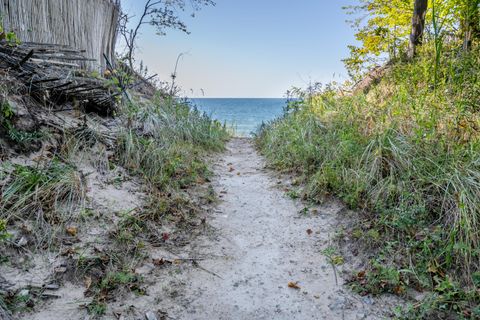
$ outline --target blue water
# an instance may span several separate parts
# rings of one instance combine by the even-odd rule
[[[270,98],[271,99],[248,98],[201,98],[192,100],[199,110],[206,112],[209,116],[226,124],[233,129],[236,136],[248,136],[257,131],[262,122],[268,122],[283,114],[283,111],[286,104],[286,99]]]

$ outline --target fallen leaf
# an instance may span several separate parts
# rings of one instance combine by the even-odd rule
[[[164,259],[165,258],[160,258],[158,259],[152,259],[153,264],[156,266],[161,266],[168,263],[169,264],[173,263],[172,262]]]
[[[438,273],[438,269],[435,265],[431,264],[430,265],[428,268],[428,272],[433,273]]]
[[[74,248],[69,248],[67,249],[60,254],[63,256],[72,256],[76,253],[76,249]]]
[[[84,283],[85,287],[88,291],[89,290],[92,284],[92,278],[88,276],[86,278],[85,276]]]
[[[333,265],[341,265],[345,263],[343,256],[337,255],[335,255],[331,257],[330,260]]]
[[[308,235],[311,235],[313,233],[312,229],[307,229],[306,231]]]
[[[167,233],[163,233],[162,235],[162,239],[165,241],[167,241],[170,237],[171,236]]]
[[[24,223],[21,227],[22,230],[28,233],[31,233],[33,230],[32,226],[26,223]]]
[[[76,236],[78,232],[78,228],[73,226],[69,227],[67,227],[66,231],[69,235],[74,237]]]
[[[232,167],[230,167],[229,170],[229,172],[232,172],[236,170]]]
[[[393,290],[395,294],[400,295],[404,293],[405,292],[405,288],[404,287],[399,285],[400,286],[396,286]]]
[[[297,289],[297,290],[301,289],[299,285],[298,287],[298,282],[289,282],[288,285],[289,288]]]

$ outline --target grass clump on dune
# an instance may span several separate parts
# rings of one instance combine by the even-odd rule
[[[33,166],[12,165],[12,170],[6,169],[3,173],[7,181],[6,185],[2,190],[2,218],[9,218],[13,216],[24,216],[33,214],[40,210],[49,211],[58,209],[58,203],[62,202],[72,206],[82,200],[85,192],[83,180],[80,174],[75,171],[73,167],[64,164],[56,160],[54,160],[44,166],[33,167]],[[52,219],[57,219],[57,217],[52,217]]]
[[[158,97],[148,102],[138,102],[129,106],[124,119],[126,123],[119,135],[118,144],[116,155],[120,164],[132,172],[140,174],[151,186],[163,191],[173,188],[183,188],[207,176],[208,171],[204,161],[204,156],[210,151],[220,151],[224,148],[224,144],[228,137],[226,130],[219,122],[213,121],[207,116],[192,108],[187,103],[171,99],[163,99]]]
[[[427,49],[414,63],[396,62],[383,80],[367,93],[343,95],[340,90],[329,88],[316,93],[303,96],[285,116],[267,125],[258,133],[257,144],[272,165],[282,170],[295,172],[304,177],[307,196],[317,200],[329,192],[338,195],[352,208],[363,209],[357,228],[350,230],[352,237],[378,248],[368,271],[357,278],[357,289],[365,293],[387,291],[402,294],[409,285],[421,290],[431,290],[435,299],[425,300],[429,308],[413,308],[421,317],[430,312],[452,312],[465,315],[480,316],[479,300],[480,270],[480,144],[479,92],[480,52],[476,50],[459,56],[452,48],[434,75],[431,53]]]
[[[3,163],[0,168],[0,176],[2,183],[0,190],[0,219],[10,222],[17,220],[25,221],[30,220],[35,222],[34,226],[37,230],[35,234],[37,244],[51,243],[54,234],[66,223],[75,219],[75,214],[85,201],[86,188],[84,177],[71,166],[63,163],[58,160],[54,159],[50,162],[36,166],[14,165],[10,163]]]

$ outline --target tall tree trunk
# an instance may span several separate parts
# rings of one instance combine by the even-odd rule
[[[428,0],[415,0],[414,9],[412,20],[412,28],[410,36],[410,41],[407,55],[410,60],[415,56],[417,47],[422,44],[425,25],[425,19],[428,6]]]

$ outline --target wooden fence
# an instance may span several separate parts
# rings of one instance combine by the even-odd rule
[[[116,40],[118,19],[120,10],[119,0],[0,0],[0,19],[5,30],[15,32],[21,41],[52,44],[67,45],[79,50],[85,50],[84,55],[88,58],[95,59],[95,62],[83,62],[83,67],[93,71],[105,67],[104,54],[113,61]]]

